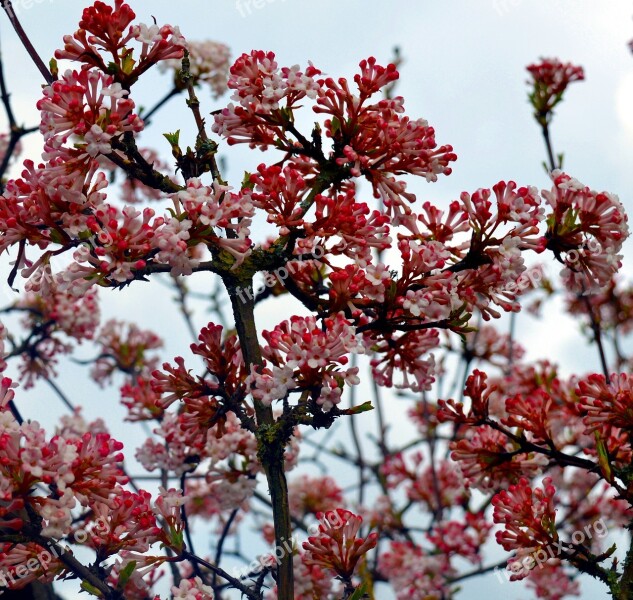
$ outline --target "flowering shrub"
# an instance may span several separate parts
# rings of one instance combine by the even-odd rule
[[[590,531],[631,526],[633,495],[629,361],[620,351],[616,336],[631,331],[630,290],[616,279],[629,230],[623,206],[613,193],[594,191],[561,169],[552,149],[549,126],[568,85],[585,77],[582,68],[551,59],[529,66],[532,105],[546,142],[550,183],[546,190],[505,180],[462,194],[444,207],[419,201],[406,185],[411,176],[432,183],[450,175],[457,156],[426,120],[406,115],[404,98],[392,94],[398,66],[364,58],[352,80],[327,76],[313,64],[280,67],[273,52],[253,49],[230,64],[228,47],[218,42],[190,42],[175,25],[142,24],[125,1],[98,2],[85,9],[77,30],[54,56],[71,67],[47,66],[29,49],[46,80],[39,102],[42,162],[25,159],[19,177],[1,181],[0,251],[13,259],[8,285],[23,283],[25,294],[2,313],[22,313],[22,338],[0,326],[0,583],[29,595],[34,584],[76,578],[84,591],[102,599],[157,599],[163,589],[182,600],[228,598],[232,588],[245,598],[378,598],[380,586],[389,585],[398,598],[449,598],[459,594],[459,582],[494,569],[488,554],[496,538],[514,579],[525,579],[540,599],[577,595],[576,570],[601,580],[615,599],[633,595],[633,549],[620,564]],[[548,253],[562,265],[561,286],[571,311],[582,316],[599,351],[601,372],[562,377],[555,364],[528,361],[514,338],[491,325],[506,312],[513,318],[534,286],[524,286],[528,262]],[[113,438],[103,420],[87,423],[76,408],[53,435],[20,415],[20,389],[46,382],[69,405],[55,381],[57,362],[84,343],[97,350],[90,364],[93,384],[108,387],[116,380],[129,422],[145,424],[152,433],[133,450]],[[99,302],[111,291],[157,278],[167,273],[194,341],[189,351],[165,361],[161,336],[120,320],[100,321]],[[184,142],[179,131],[164,132],[173,166],[138,141],[165,101],[184,94],[197,137]],[[410,414],[421,435],[413,444],[387,442],[381,387],[413,398]],[[358,469],[357,501],[330,475],[289,474],[309,446]],[[229,572],[225,542],[248,522],[257,523],[274,551],[255,560],[250,549],[235,552],[249,567],[238,577]],[[217,282],[216,319],[198,330],[189,313],[187,278],[195,273]],[[236,144],[268,152],[263,163],[232,187],[222,176],[218,150]],[[149,112],[138,108],[133,95],[153,67],[173,74],[173,89]],[[303,310],[260,332],[253,308],[270,296],[292,296]],[[342,418],[352,423],[353,452],[314,441],[308,431],[330,429]],[[356,424],[373,408],[378,416],[377,460],[362,451]],[[192,519],[212,524],[215,542],[210,557],[195,553]],[[463,360],[463,386],[443,395],[437,386],[454,354]],[[14,157],[26,129],[15,127],[0,139],[1,175]],[[217,100],[229,89],[231,99],[208,120],[197,94],[206,90]],[[161,486],[153,493],[124,466],[132,455]],[[374,383],[372,400],[357,403],[364,371]],[[609,366],[602,343],[606,334],[614,337],[618,360]],[[65,543],[85,544],[92,557],[83,563]],[[222,300],[231,306],[235,327],[223,320]],[[299,129],[306,112],[315,123],[310,132]],[[255,282],[263,275],[267,288],[254,295]],[[13,360],[20,359],[17,375],[8,376]],[[2,98],[11,121],[10,98]]]

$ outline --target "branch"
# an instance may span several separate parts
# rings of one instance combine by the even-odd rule
[[[288,498],[288,491],[284,468],[284,452],[287,439],[284,431],[274,419],[272,408],[255,399],[254,404],[257,421],[258,453],[266,475],[272,503],[276,545],[282,547],[285,541],[293,539]],[[234,280],[225,275],[224,281],[230,296],[237,331],[243,356],[248,372],[252,367],[261,368],[263,361],[254,316],[254,304],[252,292],[244,302],[237,294],[238,289],[252,289],[252,279],[246,282]],[[294,600],[294,580],[292,555],[284,552],[277,570],[278,600]]]
[[[254,600],[260,600],[260,595],[252,589],[241,583],[241,581],[231,576],[227,572],[215,565],[187,551],[184,551],[181,556],[184,559],[195,562],[217,574],[228,581],[234,589],[237,589],[248,598]]]
[[[6,151],[0,162],[0,193],[4,192],[4,187],[1,182],[16,149],[19,141],[23,136],[39,130],[39,127],[26,129],[18,125],[10,101],[10,95],[7,88],[5,80],[1,48],[0,49],[0,97],[6,113],[9,124],[9,129],[10,135]]]
[[[32,44],[28,36],[21,25],[13,9],[11,0],[0,0],[0,4],[5,11],[13,27],[25,48],[36,66],[49,86],[56,80],[53,76],[42,60]]]

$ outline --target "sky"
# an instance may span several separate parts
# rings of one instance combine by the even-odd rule
[[[556,57],[585,67],[586,81],[572,85],[558,109],[551,129],[555,151],[564,153],[564,169],[592,188],[617,193],[627,209],[633,209],[633,56],[626,45],[633,36],[633,2],[620,0],[446,0],[442,1],[307,0],[131,0],[131,4],[141,22],[178,25],[187,39],[211,39],[229,44],[234,57],[254,49],[273,50],[280,65],[306,65],[308,60],[332,77],[352,77],[360,60],[374,55],[381,64],[391,61],[394,46],[399,46],[404,60],[396,93],[404,96],[407,115],[426,118],[435,129],[439,144],[452,144],[458,157],[452,174],[431,185],[423,182],[412,187],[420,199],[444,204],[462,193],[511,179],[522,185],[549,186],[543,167],[544,147],[527,101],[525,66],[541,57]],[[518,319],[517,341],[527,348],[529,358],[546,357],[561,364],[567,373],[597,368],[595,350],[578,334],[578,323],[561,313],[561,304],[556,302],[540,321],[524,314]],[[125,318],[154,329],[166,339],[165,360],[187,351],[189,340],[184,327],[176,319],[163,319],[171,304],[170,293],[158,283],[134,285],[125,292],[102,293],[104,317]],[[17,0],[13,6],[45,62],[62,43],[62,35],[74,32],[85,2],[77,0]],[[18,118],[28,126],[38,123],[35,102],[39,96],[40,76],[2,15],[0,19],[0,34],[6,73]],[[66,366],[60,370],[60,382],[89,417],[99,416],[106,401],[111,418],[121,420],[124,410],[93,385],[81,369]],[[180,99],[171,101],[141,141],[167,151],[162,133],[180,128],[184,139],[193,132],[192,123]],[[519,585],[503,583],[491,576],[465,583],[462,598],[528,598]],[[52,424],[64,411],[43,385],[25,393],[25,414]],[[226,149],[226,175],[232,184],[238,186],[244,170],[252,170],[264,156],[240,146]],[[138,105],[151,106],[169,89],[169,77],[152,73],[133,95]],[[262,328],[270,328],[289,310],[271,302],[260,306],[257,316]],[[394,399],[392,418],[404,432],[411,433],[402,402]],[[42,149],[36,135],[24,140],[24,157],[37,157]],[[633,248],[630,241],[625,245],[624,276],[633,276]],[[583,581],[583,598],[603,597],[603,587]],[[122,441],[136,444],[139,433],[121,426]],[[227,99],[214,100],[201,98],[207,111],[221,108]],[[13,295],[0,280],[0,306],[10,301]],[[195,316],[198,326],[206,324],[208,317],[199,306]],[[192,285],[208,290],[209,282],[199,278]],[[551,262],[547,270],[553,277],[559,269]],[[0,258],[0,269],[9,269]]]

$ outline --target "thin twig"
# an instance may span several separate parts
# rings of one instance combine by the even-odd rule
[[[237,589],[248,598],[255,600],[259,600],[259,594],[252,589],[244,585],[237,579],[228,574],[227,572],[213,564],[197,556],[193,555],[189,551],[184,551],[181,556],[187,560],[196,562],[227,580],[235,589]]]
[[[23,136],[39,130],[39,127],[26,129],[18,125],[12,107],[10,100],[10,95],[8,91],[4,74],[4,70],[1,47],[0,48],[0,97],[6,113],[9,126],[9,139],[6,150],[0,162],[0,193],[4,192],[4,187],[1,182],[8,168],[20,140]]]
[[[13,9],[11,0],[0,0],[0,4],[5,11],[13,27],[25,48],[36,66],[49,86],[56,80],[46,66],[37,52],[23,28],[18,18]]]
[[[150,109],[146,112],[143,112],[139,115],[143,120],[146,126],[149,125],[151,117],[159,110],[172,98],[180,94],[182,90],[174,86],[166,95],[162,98]]]
[[[48,376],[44,376],[44,380],[69,410],[74,413],[76,412],[76,408],[74,406],[58,385]]]
[[[238,507],[233,510],[229,516],[224,526],[220,536],[216,550],[215,557],[214,561],[216,565],[220,565],[221,560],[223,551],[223,547],[226,539],[230,531],[231,526],[238,513],[240,509]],[[217,586],[217,572],[213,572],[212,587],[214,591]]]
[[[363,506],[364,500],[364,482],[365,466],[363,457],[363,453],[356,425],[355,415],[351,415],[349,419],[351,435],[357,453],[358,459],[359,482],[358,491],[358,504]],[[356,386],[351,386],[350,395],[350,407],[353,409],[356,405]],[[357,355],[353,353],[352,357],[351,368],[353,369],[357,367]]]

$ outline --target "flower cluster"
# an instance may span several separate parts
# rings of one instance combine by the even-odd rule
[[[584,80],[584,69],[571,63],[563,63],[557,59],[551,59],[542,58],[541,62],[529,65],[527,69],[531,76],[531,80],[527,83],[533,86],[530,96],[530,100],[535,110],[535,117],[543,124],[549,123],[554,107],[562,100],[564,92],[569,84],[578,81]]]
[[[277,145],[276,138],[281,135],[281,140],[289,141],[284,130],[288,120],[287,113],[295,108],[300,100],[306,97],[315,98],[319,85],[314,78],[321,72],[310,64],[303,73],[298,66],[280,69],[272,52],[257,51],[253,50],[250,54],[242,54],[231,67],[227,88],[235,90],[231,98],[237,105],[231,104],[215,116],[213,131],[227,138],[228,144],[247,143],[253,148],[258,147],[265,149],[270,145]]]
[[[318,534],[310,537],[302,544],[306,554],[303,560],[306,565],[314,565],[333,570],[342,578],[349,579],[353,574],[359,561],[368,551],[376,546],[378,536],[374,533],[370,534],[365,538],[356,536],[362,523],[362,518],[346,510],[340,508],[326,513],[318,513],[317,518],[321,521]]]
[[[93,158],[100,154],[106,155],[112,152],[111,140],[127,131],[138,132],[143,129],[143,121],[132,112],[135,107],[134,102],[127,97],[129,92],[121,87],[120,83],[115,82],[114,77],[107,75],[100,71],[83,69],[79,71],[66,71],[62,77],[43,90],[43,97],[36,106],[41,113],[40,130],[44,138],[46,152],[53,156],[73,138],[73,148],[81,151],[77,158],[86,155]]]
[[[632,400],[633,391],[631,377],[625,373],[613,374],[608,382],[603,375],[593,374],[578,382],[577,392],[579,399],[579,408],[588,431],[603,430],[610,426],[629,431],[633,429],[633,421]]]
[[[497,541],[506,551],[524,549],[535,550],[541,546],[550,545],[559,539],[555,523],[556,510],[554,506],[554,498],[556,491],[550,478],[545,477],[542,488],[533,488],[525,478],[521,478],[517,484],[509,486],[508,490],[502,490],[492,498],[492,503],[494,507],[493,518],[495,523],[503,524],[504,529],[496,534]]]
[[[233,194],[228,187],[215,183],[211,186],[206,186],[197,178],[192,178],[187,181],[187,188],[175,195],[177,219],[172,219],[170,223],[182,232],[181,239],[173,243],[163,245],[160,255],[165,253],[164,261],[170,262],[170,255],[177,251],[175,247],[180,244],[182,254],[186,253],[187,245],[182,242],[192,239],[189,243],[204,242],[218,249],[222,249],[235,257],[234,268],[240,265],[250,252],[251,244],[249,237],[251,220],[254,213],[254,208],[248,193]],[[172,269],[172,274],[190,274],[193,263],[189,267]],[[214,233],[214,228],[221,228],[232,233],[225,238]]]
[[[250,507],[260,478],[268,477],[274,511],[301,525],[314,514],[321,524],[300,550],[285,546],[285,564],[274,581],[281,586],[292,565],[297,581],[295,599],[346,595],[359,582],[389,582],[399,598],[446,598],[454,594],[459,560],[484,565],[483,551],[495,522],[500,546],[522,558],[556,544],[573,528],[594,526],[602,510],[610,523],[630,523],[633,412],[629,377],[617,334],[631,326],[630,293],[615,281],[629,225],[617,196],[592,190],[565,173],[553,170],[551,190],[506,181],[460,194],[442,208],[427,200],[415,213],[416,196],[406,186],[411,175],[431,183],[450,173],[456,157],[450,144],[439,145],[428,121],[405,114],[404,98],[390,94],[399,76],[397,65],[362,59],[354,79],[327,77],[315,65],[280,67],[273,53],[255,49],[229,65],[228,47],[214,42],[187,43],[176,26],[134,23],[135,14],[123,0],[95,1],[55,57],[80,64],[54,76],[37,104],[44,146],[41,164],[26,160],[20,176],[7,182],[0,197],[0,253],[16,252],[10,285],[20,271],[27,280],[25,297],[7,310],[23,311],[30,334],[21,345],[0,323],[0,373],[7,369],[5,356],[24,355],[19,380],[26,386],[53,375],[56,357],[74,348],[59,333],[76,342],[93,341],[98,351],[90,375],[98,385],[108,385],[117,371],[125,375],[120,393],[130,421],[152,421],[152,431],[134,455],[144,469],[180,481],[180,489],[128,490],[121,443],[112,438],[101,420],[86,424],[78,410],[64,420],[51,438],[36,421],[23,421],[14,403],[16,383],[6,376],[0,382],[0,528],[12,543],[0,545],[0,573],[38,555],[46,538],[69,539],[84,529],[96,559],[89,571],[128,598],[149,598],[163,564],[189,560],[170,589],[174,599],[209,600],[223,593],[222,548]],[[565,267],[563,279],[569,293],[601,292],[583,303],[598,342],[602,326],[611,334],[619,366],[610,378],[594,374],[563,380],[551,363],[525,364],[523,347],[485,322],[519,310],[528,255],[549,250]],[[372,402],[344,404],[344,391],[358,387],[361,364],[370,368],[375,384],[417,399],[410,413],[426,445],[393,445],[379,405],[378,462],[363,455],[355,428],[356,458],[343,449],[331,453],[360,469],[359,507],[374,533],[362,530],[364,518],[342,507],[346,494],[331,477],[302,475],[285,485],[284,473],[298,464],[300,427],[328,428],[339,418],[373,409]],[[181,355],[159,366],[160,337],[135,325],[112,319],[100,327],[95,285],[120,288],[168,271],[177,286],[189,326],[184,279],[196,272],[218,275],[231,298],[236,330],[209,323],[190,347],[199,372]],[[134,84],[154,65],[175,71],[173,95],[186,89],[197,130],[195,143],[180,146],[180,131],[167,134],[176,170],[151,149],[137,147],[137,137],[146,125],[131,96]],[[217,143],[210,138],[192,84],[208,84],[214,99],[231,89],[230,104],[214,112],[210,131],[232,144],[279,151],[279,160],[246,173],[238,189],[222,180]],[[585,77],[582,69],[553,59],[528,67],[533,79],[532,104],[544,132],[568,85]],[[185,543],[187,517],[212,520],[220,537],[211,579]],[[291,294],[310,314],[291,316],[259,336],[254,307],[268,296]],[[559,597],[577,588],[554,561],[529,579],[537,594],[544,595],[554,576],[562,579]],[[609,580],[599,563],[611,555],[593,542],[564,555]],[[19,582],[79,576],[66,561],[54,561]],[[465,361],[463,377],[448,391],[460,401],[440,399],[455,354]],[[372,506],[363,505],[368,476],[379,481],[382,494]],[[266,542],[279,544],[286,522],[263,527]],[[275,285],[253,297],[250,290],[261,273]],[[311,131],[300,131],[306,105],[318,119]],[[428,516],[423,526],[409,527],[408,509]],[[62,254],[73,255],[67,267],[53,274],[52,263]],[[578,469],[575,489],[557,464]],[[110,200],[121,172],[123,205]],[[270,582],[265,573],[254,584],[253,598]],[[265,218],[269,239],[253,240]],[[311,460],[318,464],[327,446],[318,444]],[[0,138],[0,162],[9,145],[5,135]],[[365,182],[376,203],[362,199]],[[388,549],[377,547],[380,535],[389,539]],[[578,297],[567,305],[578,312]],[[566,496],[557,508],[555,494]]]
[[[37,422],[19,424],[5,405],[12,398],[12,394],[5,394],[0,415],[0,445],[4,454],[0,470],[0,486],[6,507],[2,509],[2,527],[18,530],[25,525],[26,514],[18,516],[21,510],[27,507],[43,518],[43,535],[62,537],[70,532],[72,520],[71,512],[78,504],[86,507],[100,502],[112,507],[123,484],[129,479],[122,473],[121,464],[123,460],[122,445],[104,432],[89,432],[76,436],[70,432],[66,435],[56,435],[48,440],[44,431]],[[32,495],[32,488],[42,486],[49,493],[42,495]],[[10,380],[3,380],[3,385],[10,386]]]
[[[570,289],[582,292],[607,286],[621,265],[621,257],[618,253],[629,234],[627,219],[624,209],[617,196],[606,192],[596,192],[564,173],[555,170],[551,175],[553,182],[551,191],[543,190],[543,196],[552,210],[547,220],[548,228],[546,235],[547,246],[566,267],[565,273]]]
[[[412,542],[394,541],[390,543],[389,550],[380,555],[379,566],[380,572],[385,576],[395,589],[397,600],[404,600],[409,599],[416,600],[439,599],[450,594],[450,586],[446,582],[455,572],[445,556],[425,554],[421,548]]]
[[[420,502],[431,512],[436,512],[457,505],[464,504],[470,496],[460,469],[454,464],[449,461],[443,461],[438,464],[425,464],[424,456],[420,453],[415,453],[408,458],[400,454],[388,459],[382,467],[382,472],[386,478],[387,486],[391,489],[403,489],[408,499],[413,502]]]
[[[114,8],[100,1],[85,9],[77,31],[72,35],[64,36],[64,49],[55,53],[56,59],[66,59],[82,62],[82,70],[96,69],[105,72],[114,71],[119,82],[126,86],[131,85],[146,71],[159,62],[182,57],[187,44],[177,27],[139,24],[131,25],[136,16],[131,7],[122,0],[115,0]],[[140,50],[136,59],[129,43],[133,40],[141,45]]]
[[[208,40],[204,41],[194,41],[188,40],[186,44],[189,55],[189,75],[195,84],[204,84],[209,86],[213,98],[217,99],[227,91],[227,83],[229,75],[230,59],[230,50],[225,44]],[[163,61],[158,66],[163,71],[169,69],[174,71],[174,81],[177,88],[183,85],[182,76],[182,61],[177,58]]]
[[[143,375],[148,376],[157,365],[157,358],[148,353],[162,347],[163,342],[156,334],[148,330],[142,330],[132,323],[114,320],[109,320],[103,324],[97,337],[97,342],[100,349],[100,354],[94,364],[91,374],[94,380],[104,387],[111,379],[112,375],[117,371],[127,374],[133,378]]]
[[[212,600],[216,597],[213,593],[213,589],[207,585],[205,585],[199,577],[197,577],[190,579],[183,579],[178,586],[173,586],[171,589],[172,597],[176,600]]]
[[[289,500],[291,513],[295,518],[302,519],[309,514],[325,513],[341,505],[343,501],[342,491],[331,476],[319,477],[311,477],[307,475],[303,475],[289,482]]]
[[[261,371],[254,368],[249,379],[253,387],[253,396],[268,406],[273,400],[284,399],[291,392],[310,392],[314,400],[327,411],[340,402],[344,384],[355,385],[359,382],[357,367],[341,369],[348,361],[347,355],[351,352],[362,352],[363,349],[350,323],[341,313],[324,321],[324,331],[318,326],[314,317],[293,317],[277,326],[273,331],[264,331],[263,336],[268,343],[262,350],[268,364]]]

